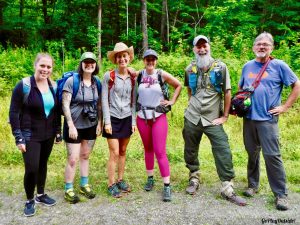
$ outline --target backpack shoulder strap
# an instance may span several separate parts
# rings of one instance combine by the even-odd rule
[[[100,77],[95,76],[94,77],[96,84],[98,92],[98,95],[100,95],[102,88],[101,82],[99,78]]]
[[[157,72],[158,78],[158,80],[161,87],[165,84],[164,83],[162,79],[162,70],[160,69],[159,68]]]
[[[139,86],[141,82],[142,76],[142,71],[143,70],[139,71],[137,79],[137,85]]]
[[[30,77],[26,77],[22,79],[23,89],[23,104],[27,101],[31,88],[31,82]]]
[[[108,82],[108,89],[110,90],[114,84],[115,78],[115,70],[114,69],[110,71],[110,78]]]
[[[74,72],[72,78],[73,76],[73,87],[72,100],[74,100],[78,92],[80,84],[80,75],[76,72]]]

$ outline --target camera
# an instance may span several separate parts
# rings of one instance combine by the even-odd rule
[[[85,107],[83,111],[83,116],[86,117],[92,122],[96,121],[97,117],[97,113],[96,110],[85,109]]]

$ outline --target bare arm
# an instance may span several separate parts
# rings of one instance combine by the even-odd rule
[[[97,109],[98,119],[98,123],[97,127],[96,132],[98,136],[101,135],[102,131],[103,122],[102,109],[101,93],[99,93],[99,97],[97,103]]]
[[[172,105],[176,102],[179,95],[181,91],[182,87],[181,83],[173,76],[170,74],[164,71],[163,70],[162,76],[165,81],[166,82],[174,88],[175,90],[171,100],[169,102],[168,100],[168,105]]]
[[[228,120],[229,113],[231,101],[231,90],[229,89],[227,89],[224,94],[224,112],[223,116],[222,116],[219,118],[213,120],[212,123],[214,125],[220,125],[224,123]]]
[[[296,101],[300,94],[300,82],[299,80],[297,81],[291,85],[292,90],[285,103],[285,104],[278,106],[268,111],[272,114],[275,115],[278,115],[287,112],[288,110],[293,104]]]
[[[66,121],[69,129],[69,137],[75,140],[76,140],[78,135],[77,130],[73,122],[71,115],[70,104],[71,104],[72,94],[66,91],[63,91],[62,100],[62,108],[64,115]]]

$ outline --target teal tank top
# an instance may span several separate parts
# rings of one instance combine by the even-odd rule
[[[43,101],[44,105],[44,110],[47,118],[49,115],[51,110],[54,106],[55,103],[54,100],[51,90],[49,88],[48,92],[42,94]]]

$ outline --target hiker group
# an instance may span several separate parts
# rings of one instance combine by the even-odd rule
[[[176,102],[182,89],[181,83],[169,73],[156,67],[159,59],[157,52],[151,49],[146,50],[143,55],[144,69],[137,71],[128,65],[134,60],[134,49],[121,42],[116,44],[113,50],[107,53],[107,57],[116,67],[104,74],[102,82],[98,77],[99,69],[98,60],[92,52],[84,52],[80,58],[77,72],[66,72],[56,83],[51,80],[54,62],[53,58],[48,53],[39,53],[34,63],[34,74],[21,80],[13,90],[9,114],[10,123],[17,147],[22,153],[25,165],[24,186],[27,199],[24,210],[24,216],[33,216],[35,212],[35,204],[40,203],[50,206],[55,205],[56,201],[44,193],[47,173],[47,163],[54,143],[60,143],[62,139],[66,142],[67,158],[65,170],[65,178],[64,197],[67,202],[76,203],[81,200],[73,187],[77,164],[79,164],[80,176],[79,193],[91,200],[96,196],[89,182],[89,157],[94,147],[97,136],[101,135],[106,138],[109,151],[109,158],[107,164],[108,185],[107,189],[110,196],[117,198],[132,190],[124,177],[127,146],[132,134],[138,129],[144,148],[144,155],[147,178],[143,189],[150,192],[155,185],[154,166],[156,157],[163,184],[162,199],[167,202],[173,200],[170,182],[170,167],[166,149],[168,122],[166,114]],[[280,151],[278,124],[278,116],[288,110],[297,99],[300,93],[300,83],[298,78],[285,62],[270,57],[275,43],[271,34],[264,32],[257,36],[253,44],[255,58],[244,65],[239,83],[239,91],[232,98],[230,76],[226,64],[211,57],[211,44],[207,36],[199,35],[194,38],[193,45],[194,58],[185,70],[184,84],[187,88],[189,101],[184,114],[184,122],[182,134],[184,141],[184,159],[189,172],[186,194],[195,195],[200,183],[200,164],[198,154],[203,133],[207,136],[211,144],[218,176],[221,182],[220,193],[223,198],[240,206],[247,205],[246,200],[235,193],[233,185],[234,172],[231,152],[227,135],[222,126],[231,114],[243,116],[243,135],[245,148],[248,154],[248,162],[247,171],[248,185],[243,194],[248,197],[252,197],[259,191],[260,159],[260,150],[263,154],[269,183],[274,196],[276,208],[283,211],[288,209],[286,178]],[[283,86],[291,86],[292,89],[285,103],[281,105],[281,94]],[[174,88],[173,95],[169,96],[168,86]],[[62,114],[64,118],[63,125],[63,133],[61,130]],[[33,195],[37,187],[37,195]]]

